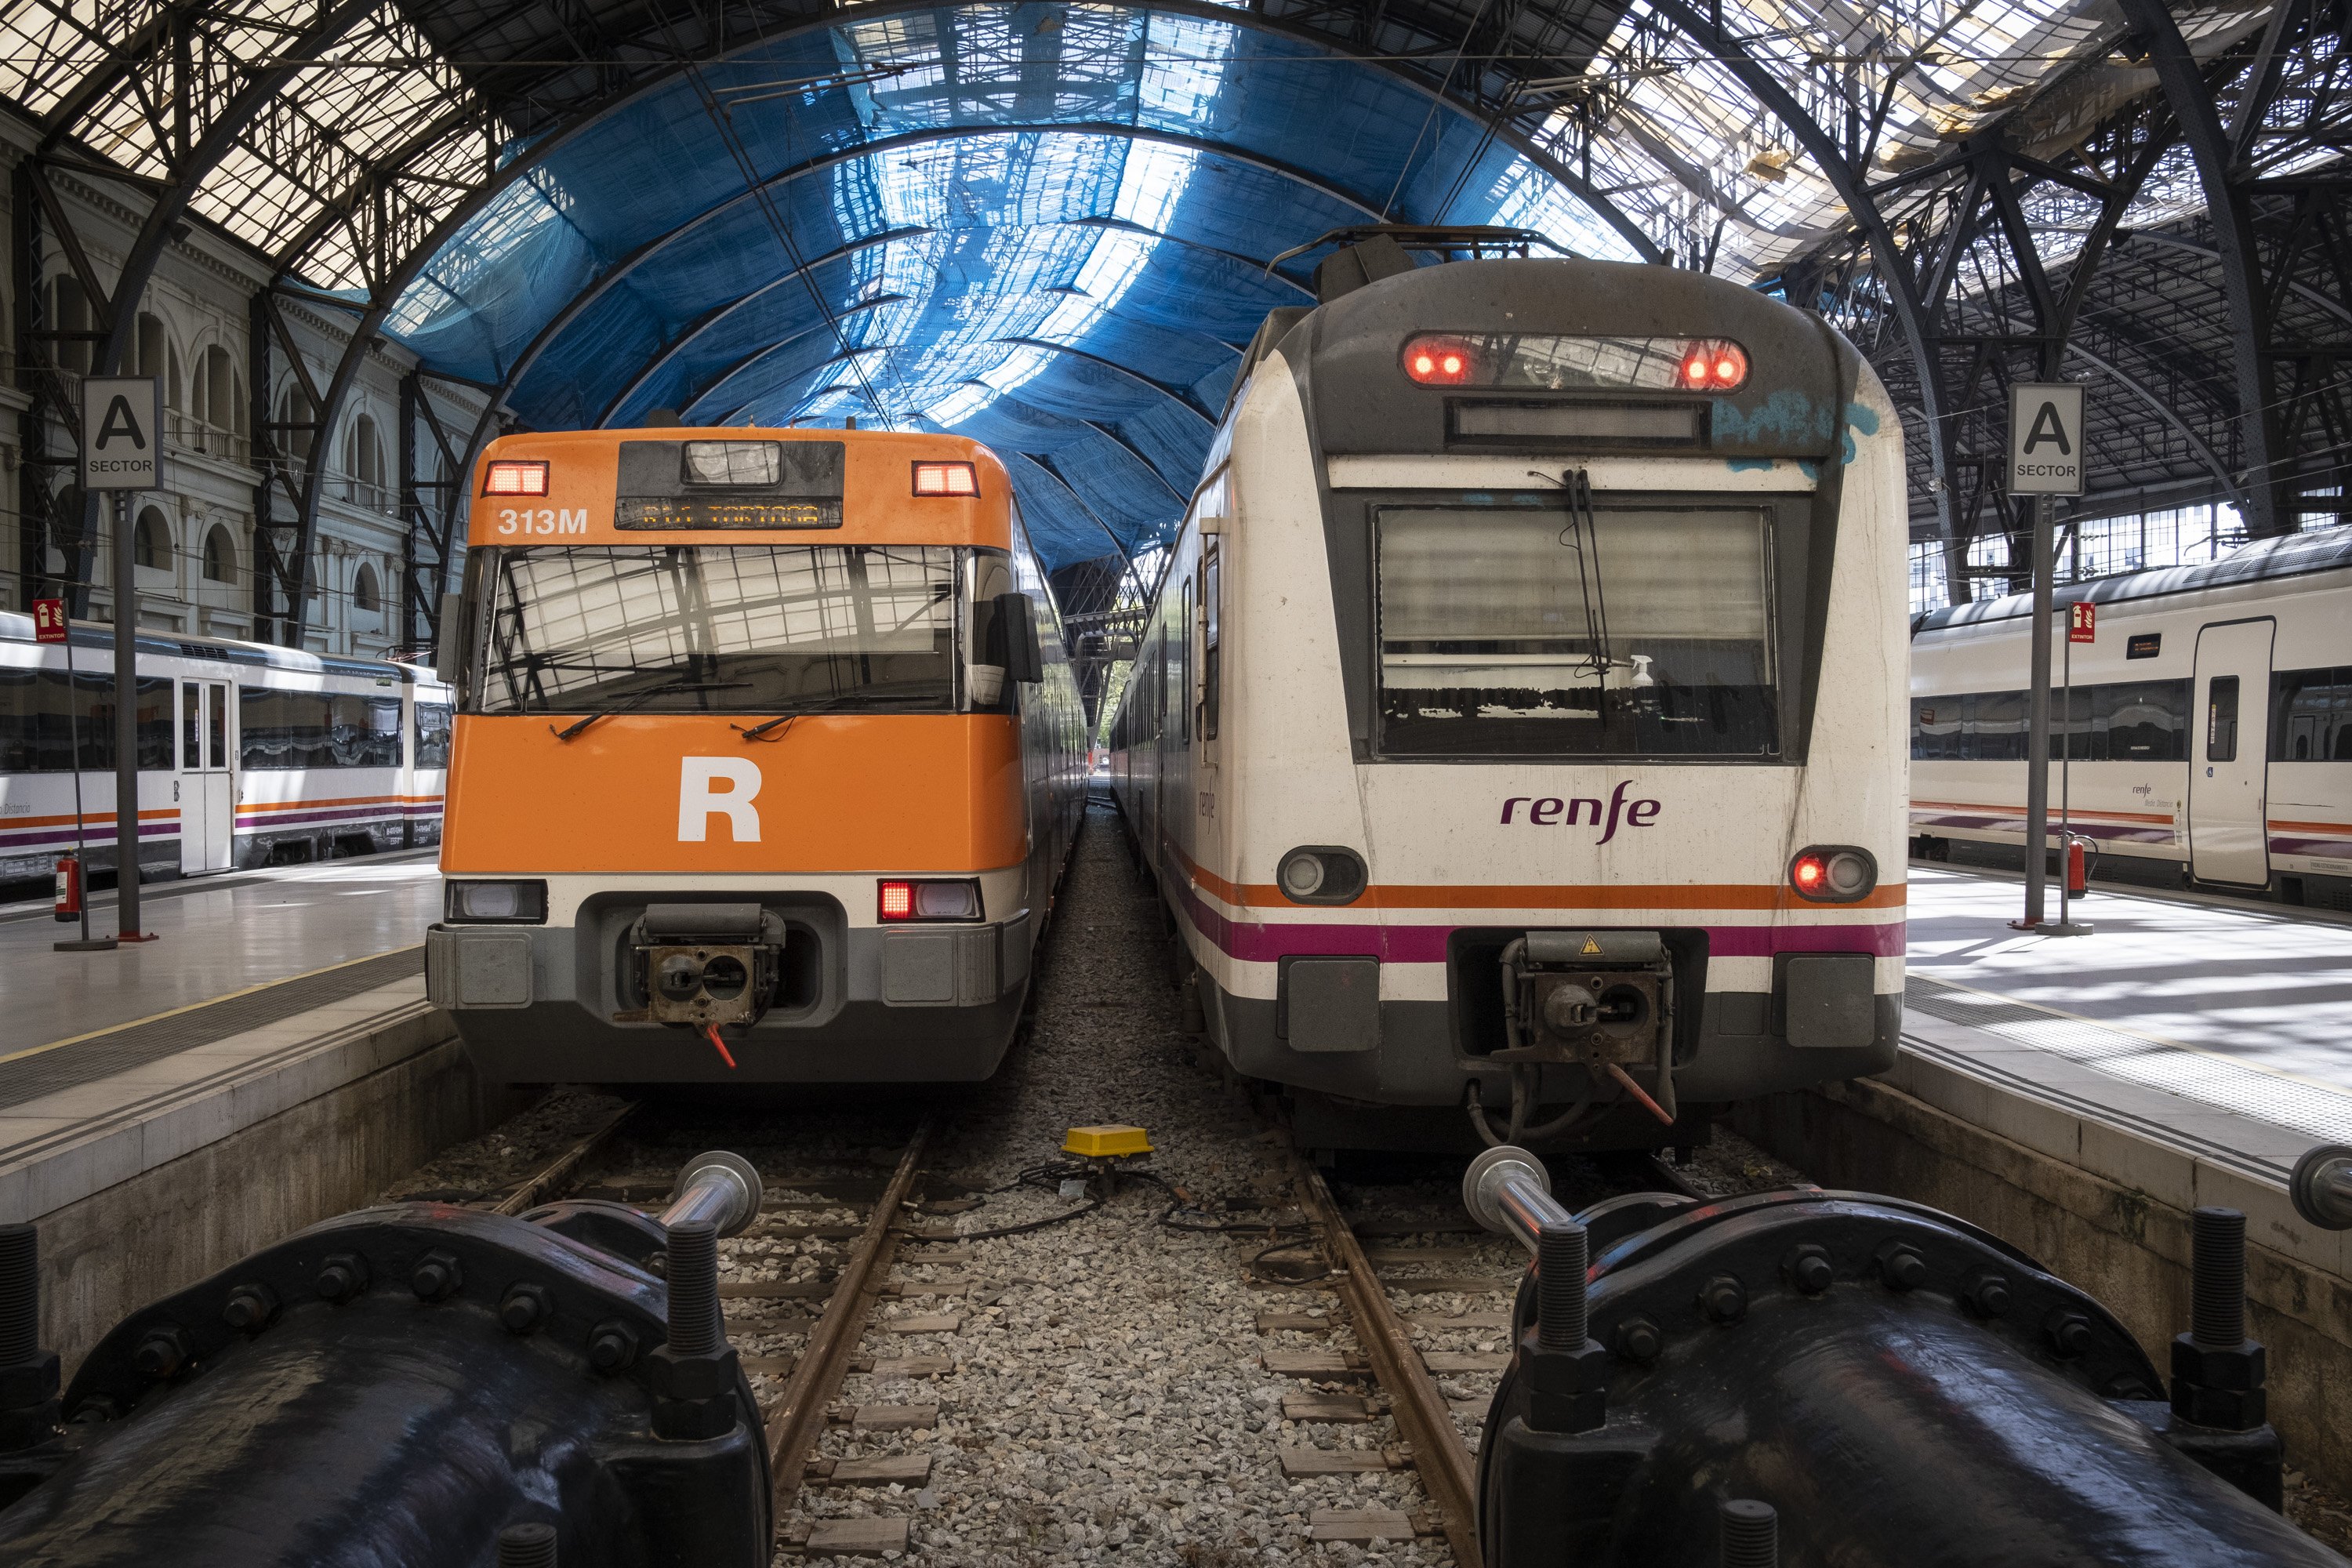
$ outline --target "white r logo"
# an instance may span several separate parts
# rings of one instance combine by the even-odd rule
[[[733,843],[755,843],[761,840],[760,818],[752,805],[762,783],[758,765],[747,758],[719,756],[689,756],[683,758],[677,834],[680,842],[705,842],[709,820],[715,813],[726,816]]]

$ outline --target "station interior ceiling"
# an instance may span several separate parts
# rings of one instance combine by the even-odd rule
[[[424,378],[494,393],[478,425],[427,433],[451,473],[501,429],[641,425],[656,409],[701,424],[844,423],[966,433],[1002,454],[1079,634],[1118,636],[1145,563],[1180,520],[1243,349],[1269,308],[1309,303],[1318,236],[1367,223],[1508,226],[1576,256],[1702,268],[1822,312],[1864,347],[1906,418],[1914,540],[1941,542],[1956,600],[1969,598],[1970,542],[1999,536],[2021,558],[2027,511],[1999,483],[2009,384],[2069,378],[2089,387],[2089,491],[2062,519],[2226,501],[2252,538],[2341,521],[2352,418],[2352,240],[2343,211],[2352,0],[2168,5],[2162,0],[1254,0],[1249,4],[832,4],[761,0],[8,0],[0,9],[0,98],[39,135],[16,178],[24,214],[47,169],[111,182],[143,226],[108,291],[96,368],[123,364],[138,292],[180,225],[207,225],[267,263],[252,384],[268,387],[272,298],[349,320],[352,347],[311,388],[310,428],[331,431],[372,342],[412,350]],[[323,449],[262,406],[256,425],[288,641],[319,487],[294,449]],[[403,472],[417,547],[404,612],[428,639],[460,491]],[[18,231],[18,278],[75,247],[54,203]],[[36,426],[55,341],[33,320],[17,331]]]

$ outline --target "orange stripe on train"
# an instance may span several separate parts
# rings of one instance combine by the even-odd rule
[[[746,742],[740,728],[759,719],[709,715],[612,715],[565,742],[553,732],[582,715],[457,716],[441,866],[449,874],[661,873],[689,880],[696,873],[974,872],[1018,864],[1028,852],[1017,718],[1003,714],[805,715],[772,741]],[[756,841],[739,838],[739,823],[757,827]]]

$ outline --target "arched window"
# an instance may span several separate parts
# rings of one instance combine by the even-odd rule
[[[242,378],[227,348],[218,344],[207,346],[196,359],[193,390],[193,410],[196,417],[220,432],[239,437],[247,436],[249,416],[247,409]]]
[[[169,571],[173,565],[171,537],[167,521],[160,509],[151,506],[140,511],[134,526],[133,542],[134,564],[139,568]]]
[[[162,382],[166,407],[175,411],[182,407],[181,369],[175,347],[172,345],[163,322],[152,313],[142,312],[138,316],[134,354],[129,374],[157,378]]]
[[[361,504],[378,507],[382,506],[385,467],[383,447],[374,418],[365,413],[355,417],[346,435],[343,458],[344,470],[350,481],[348,498]]]
[[[308,463],[314,442],[316,416],[310,399],[298,381],[289,380],[278,399],[277,442],[279,450],[298,462]]]
[[[382,606],[381,595],[376,572],[372,564],[363,562],[358,567],[353,583],[352,601],[353,611],[371,614],[380,611]]]
[[[236,549],[232,536],[227,527],[216,524],[208,532],[205,541],[203,559],[203,575],[207,582],[234,583],[236,576]]]
[[[93,330],[94,314],[89,300],[78,279],[70,275],[60,275],[54,280],[50,327],[58,333],[87,333]],[[58,339],[55,345],[55,363],[63,369],[86,374],[91,367],[94,344],[88,337]]]

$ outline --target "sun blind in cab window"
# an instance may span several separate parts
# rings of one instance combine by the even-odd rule
[[[690,530],[711,529],[803,530],[842,527],[846,447],[840,441],[623,441],[619,447],[614,524],[620,530]]]

